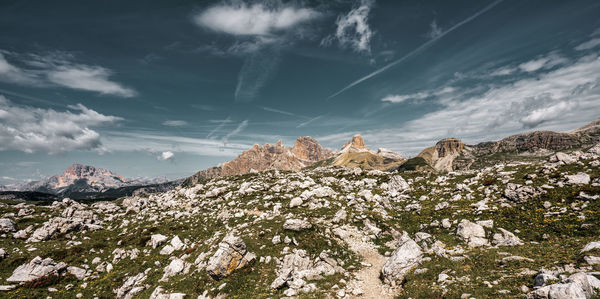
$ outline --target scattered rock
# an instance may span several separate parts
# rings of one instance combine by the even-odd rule
[[[206,269],[208,273],[213,279],[218,280],[222,279],[230,275],[235,270],[243,267],[256,258],[256,255],[248,251],[244,242],[240,237],[236,236],[236,232],[232,231],[226,236],[223,239],[219,244],[219,248],[209,260]]]

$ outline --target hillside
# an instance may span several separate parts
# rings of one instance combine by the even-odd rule
[[[599,284],[594,272],[599,270],[598,231],[600,227],[600,149],[599,145],[587,151],[561,152],[536,162],[513,161],[479,169],[443,173],[414,171],[401,174],[355,168],[321,167],[293,172],[273,170],[211,179],[202,183],[157,194],[128,197],[112,202],[97,202],[89,205],[66,200],[43,206],[8,201],[0,207],[5,218],[0,220],[4,234],[0,241],[4,258],[0,263],[0,277],[4,278],[3,295],[8,297],[37,298],[53,294],[59,297],[107,297],[178,298],[184,294],[192,298],[276,298],[294,296],[302,298],[392,298],[473,297],[478,298],[539,296],[550,290],[593,291]]]

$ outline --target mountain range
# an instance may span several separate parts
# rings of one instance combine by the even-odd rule
[[[43,180],[5,186],[0,186],[0,192],[6,196],[14,197],[19,192],[30,192],[25,196],[35,198],[44,193],[44,198],[54,198],[48,195],[86,199],[99,197],[112,198],[144,192],[149,193],[166,191],[179,185],[190,186],[208,179],[234,175],[240,175],[274,169],[282,171],[298,171],[308,167],[331,166],[351,168],[357,167],[368,170],[400,171],[426,170],[444,172],[484,165],[489,158],[510,160],[512,156],[543,156],[557,150],[580,148],[600,142],[600,118],[575,130],[567,132],[535,131],[513,135],[500,140],[469,145],[456,138],[446,138],[423,150],[416,157],[406,158],[400,154],[384,148],[373,150],[366,147],[364,139],[360,134],[356,134],[338,150],[333,151],[320,145],[316,139],[308,136],[298,137],[293,147],[287,147],[280,141],[274,144],[255,145],[232,160],[218,166],[199,171],[193,175],[184,179],[169,182],[166,178],[146,179],[129,179],[105,169],[78,164],[74,164],[66,169],[61,175],[55,175]]]

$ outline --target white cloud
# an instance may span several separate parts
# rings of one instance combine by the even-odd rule
[[[434,39],[442,35],[443,31],[442,30],[437,24],[436,20],[433,20],[430,24],[430,30],[427,35],[430,39]]]
[[[524,124],[524,126],[529,127],[535,127],[539,125],[544,122],[553,120],[557,118],[563,114],[571,110],[577,106],[577,102],[573,102],[561,101],[556,104],[549,106],[536,109],[530,112],[524,117],[520,119],[520,122]]]
[[[408,100],[421,100],[432,97],[437,97],[454,92],[456,89],[452,87],[445,87],[438,90],[424,92],[420,92],[411,94],[397,95],[388,95],[380,100],[384,102],[396,103],[400,103],[404,102]]]
[[[70,110],[62,112],[49,109],[34,108],[27,106],[17,106],[4,97],[0,95],[0,150],[15,150],[29,153],[38,152],[59,153],[77,150],[93,150],[104,151],[99,133],[90,128],[94,127],[113,124],[122,119],[118,117],[103,115],[80,104],[69,106]]]
[[[0,81],[20,84],[31,85],[38,84],[38,80],[35,75],[24,71],[8,62],[2,53],[0,51]]]
[[[170,160],[174,158],[174,153],[171,151],[164,151],[166,152],[162,152],[158,157],[157,156],[158,160],[164,160],[162,161],[169,160]]]
[[[594,38],[590,40],[581,44],[574,48],[577,50],[580,51],[591,49],[596,47],[600,45],[600,38]]]
[[[120,84],[110,80],[109,77],[112,73],[111,71],[105,68],[97,66],[91,66],[72,64],[74,65],[67,65],[59,66],[54,69],[48,71],[47,77],[49,81],[58,85],[74,89],[98,92],[102,94],[107,94],[125,97],[133,97],[137,94],[135,90],[125,87]]]
[[[540,58],[528,61],[519,65],[519,69],[524,72],[533,72],[539,70],[543,68],[547,69],[568,62],[565,58],[553,53]]]
[[[318,17],[319,13],[309,8],[298,8],[290,6],[282,6],[268,7],[262,4],[254,4],[249,6],[244,3],[239,3],[236,5],[229,5],[223,4],[211,7],[198,14],[193,18],[196,24],[210,29],[216,31],[236,35],[269,35],[284,30],[288,29],[298,24]]]
[[[110,80],[110,76],[114,73],[110,70],[100,66],[95,66],[80,64],[72,62],[73,56],[63,53],[55,53],[44,56],[33,54],[22,55],[5,51],[0,51],[0,81],[18,84],[27,86],[44,87],[60,86],[75,89],[96,92],[124,97],[132,97],[137,95],[136,91],[121,84]],[[19,61],[22,66],[18,66],[8,61],[4,55],[8,55],[16,61]]]
[[[371,46],[370,44],[373,33],[368,23],[368,16],[375,0],[362,0],[359,6],[351,10],[348,14],[339,16],[336,22],[337,26],[335,37],[342,47],[350,47],[355,51],[369,53],[371,52]],[[322,44],[326,45],[331,43],[332,36],[323,40]]]
[[[166,126],[177,127],[186,126],[188,123],[186,121],[180,120],[166,120],[168,121],[164,121],[162,124]]]

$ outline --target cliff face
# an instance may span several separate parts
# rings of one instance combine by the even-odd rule
[[[452,171],[452,166],[454,159],[460,155],[464,148],[464,144],[458,139],[454,138],[447,138],[440,141],[434,146],[425,149],[417,156],[422,158],[432,167],[436,170],[441,171]]]
[[[313,137],[304,136],[297,139],[295,145],[291,148],[286,148],[281,141],[275,144],[266,144],[262,147],[256,144],[250,149],[241,154],[232,161],[226,162],[221,165],[221,176],[234,175],[248,173],[252,171],[261,171],[269,169],[288,170],[299,170],[316,162],[331,157],[331,152],[324,149]]]

